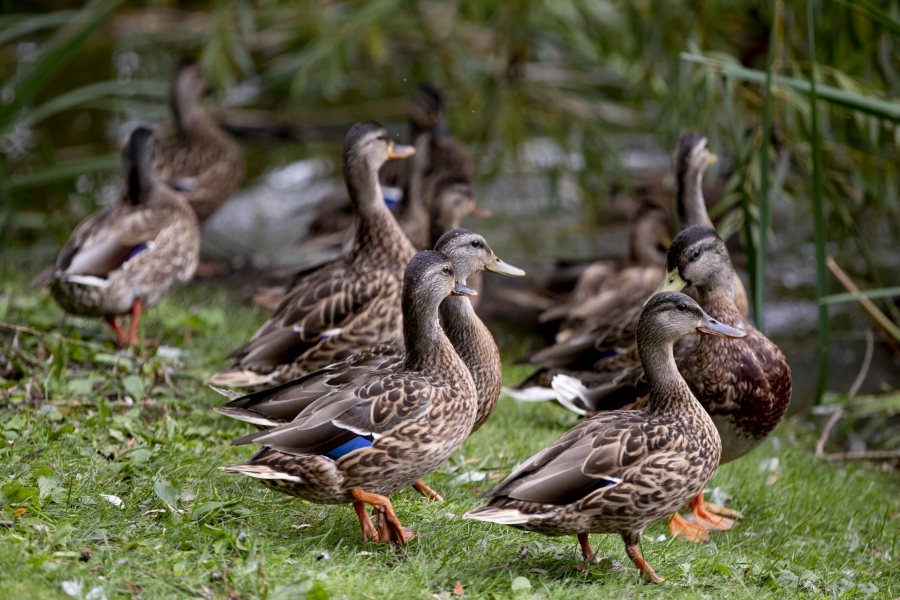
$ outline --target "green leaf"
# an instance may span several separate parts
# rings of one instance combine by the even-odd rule
[[[122,385],[126,393],[132,397],[135,401],[143,400],[145,396],[145,388],[144,383],[141,377],[137,375],[127,375],[122,381]]]
[[[833,304],[851,302],[857,301],[861,298],[877,299],[884,298],[892,298],[900,295],[900,286],[893,287],[874,289],[856,292],[851,292],[827,295],[819,299],[819,304]]]
[[[179,489],[166,480],[161,479],[156,481],[154,484],[154,490],[157,496],[162,500],[169,510],[169,512],[175,513],[177,511],[176,507],[178,503],[181,493]]]
[[[0,190],[7,192],[16,191],[73,179],[81,175],[89,173],[118,171],[121,167],[121,157],[117,154],[108,154],[81,159],[77,159],[36,169],[28,173],[11,177],[6,181],[0,184]]]

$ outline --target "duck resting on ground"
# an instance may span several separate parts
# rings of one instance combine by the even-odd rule
[[[711,416],[721,436],[723,448],[721,462],[726,463],[739,458],[757,446],[770,434],[785,415],[790,401],[792,384],[790,369],[781,350],[745,318],[736,304],[733,285],[734,273],[724,241],[710,227],[692,226],[677,234],[669,250],[666,275],[660,289],[678,291],[690,286],[695,290],[699,303],[713,318],[746,332],[746,337],[734,342],[702,336],[682,340],[675,347],[676,364],[696,397]],[[624,354],[633,359],[612,383],[587,388],[576,381],[560,377],[554,381],[554,386],[567,403],[578,406],[589,413],[629,404],[646,402],[648,387],[645,369],[637,357],[637,350],[633,347]],[[729,529],[739,513],[704,502],[702,493],[689,504],[695,522],[688,522],[675,512],[670,523],[670,532],[689,541],[706,541],[709,529]]]
[[[577,425],[548,448],[526,460],[496,488],[487,493],[489,504],[466,513],[466,518],[502,524],[550,535],[576,534],[586,562],[596,559],[588,539],[588,533],[617,533],[622,536],[628,556],[645,576],[656,584],[663,581],[643,557],[638,546],[643,530],[652,523],[667,516],[701,492],[718,466],[721,443],[714,424],[679,373],[673,358],[673,344],[681,337],[694,332],[730,338],[741,338],[745,333],[710,318],[688,295],[666,292],[652,297],[643,308],[637,331],[638,346],[650,389],[649,400],[640,410],[620,410],[601,413]]]
[[[475,423],[478,400],[473,378],[439,325],[438,307],[449,294],[470,294],[474,291],[455,280],[451,261],[434,251],[422,251],[409,262],[403,281],[403,335],[406,352],[402,361],[387,368],[360,373],[345,385],[317,399],[289,423],[238,439],[235,444],[255,443],[264,447],[245,464],[225,467],[225,471],[248,475],[277,490],[315,503],[330,504],[353,503],[365,539],[404,545],[414,534],[400,526],[388,496],[397,490],[413,485],[449,457],[464,441]],[[369,504],[377,510],[379,526],[376,532],[364,505]]]
[[[175,281],[185,282],[192,277],[198,263],[199,233],[197,219],[185,198],[160,182],[153,169],[154,143],[152,131],[138,127],[132,133],[123,151],[126,186],[121,201],[88,217],[77,226],[61,251],[51,277],[50,290],[57,303],[67,312],[80,316],[103,317],[114,331],[120,346],[137,344],[139,320],[143,310],[159,301]],[[131,323],[127,334],[119,323],[118,316],[131,313]]]
[[[394,145],[381,125],[371,121],[364,121],[352,126],[345,137],[343,153],[343,175],[357,214],[357,224],[353,247],[346,256],[306,272],[297,280],[268,321],[262,325],[250,341],[230,353],[235,362],[233,367],[210,378],[211,384],[235,387],[249,387],[281,383],[317,370],[376,344],[399,340],[402,334],[400,300],[403,271],[415,251],[384,202],[378,180],[378,170],[387,160],[412,156],[413,147]]]

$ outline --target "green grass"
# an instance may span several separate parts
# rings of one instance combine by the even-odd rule
[[[0,320],[52,333],[40,336],[0,330],[0,374],[14,379],[0,379],[0,426],[5,441],[0,456],[0,573],[0,597],[59,598],[66,588],[88,597],[318,598],[452,598],[458,580],[469,598],[580,598],[589,595],[632,597],[652,592],[625,558],[621,540],[613,536],[591,536],[597,551],[626,567],[618,571],[609,561],[582,572],[571,567],[579,558],[574,537],[550,538],[461,519],[462,514],[479,503],[476,492],[492,480],[464,484],[456,479],[470,472],[499,477],[575,423],[575,418],[553,405],[518,405],[505,398],[488,424],[428,480],[448,501],[438,506],[406,491],[394,495],[397,514],[420,535],[402,550],[361,541],[355,517],[348,507],[316,506],[280,496],[247,479],[218,473],[217,467],[244,459],[251,449],[230,447],[227,441],[249,429],[209,410],[223,400],[203,385],[203,378],[224,364],[224,355],[265,317],[261,311],[247,307],[221,284],[204,282],[181,288],[146,314],[144,335],[184,351],[177,361],[158,357],[152,344],[137,354],[116,351],[100,322],[66,318],[43,292],[28,289],[22,273],[0,278]],[[733,532],[716,534],[710,545],[697,546],[666,540],[661,523],[647,530],[642,545],[645,556],[670,583],[652,593],[667,597],[896,597],[900,592],[897,565],[900,507],[897,477],[853,465],[818,464],[812,453],[815,431],[805,420],[796,417],[749,457],[720,469],[710,486],[724,489],[746,517]],[[510,367],[507,376],[512,382],[523,375],[522,367]],[[121,497],[121,509],[104,499],[103,494]],[[775,458],[778,467],[767,471],[759,463]]]

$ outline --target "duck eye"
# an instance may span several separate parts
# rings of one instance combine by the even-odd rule
[[[452,269],[449,267],[444,267],[442,270],[443,273],[448,275],[452,275]]]
[[[482,245],[481,241],[476,239],[477,240],[473,240],[470,245],[475,248],[480,248]]]
[[[683,303],[679,303],[677,306],[678,309],[684,311],[688,310],[687,309],[687,305]]]
[[[700,257],[701,253],[701,249],[697,249],[692,252],[690,260],[692,261],[696,260]]]
[[[382,134],[377,137],[377,140],[387,142],[385,141],[389,141],[387,134]]]

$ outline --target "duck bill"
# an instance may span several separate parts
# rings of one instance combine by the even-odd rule
[[[395,144],[392,142],[389,147],[388,152],[388,159],[401,159],[411,157],[416,151],[414,146]]]
[[[473,217],[480,218],[488,218],[493,216],[492,211],[488,209],[482,208],[476,205],[474,205],[466,214]]]
[[[525,271],[508,263],[505,262],[494,254],[492,254],[491,259],[485,267],[485,270],[503,275],[515,277],[520,277],[526,275]]]
[[[458,296],[477,296],[478,294],[476,290],[466,285],[456,281],[455,287],[451,291],[451,295]]]
[[[714,319],[708,315],[704,314],[704,324],[697,327],[697,331],[704,334],[727,338],[742,338],[746,336],[746,332],[742,330],[724,324]]]
[[[687,282],[683,279],[676,268],[666,273],[664,279],[656,289],[653,295],[663,292],[680,292],[687,286]]]

